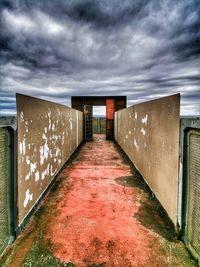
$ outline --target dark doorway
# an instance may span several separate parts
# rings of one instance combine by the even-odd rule
[[[84,140],[88,141],[92,140],[93,132],[92,120],[93,116],[92,111],[93,106],[106,106],[106,138],[107,140],[112,139],[114,139],[114,115],[115,111],[122,110],[120,109],[126,108],[126,96],[72,96],[71,99],[71,104],[72,108],[76,109],[83,112],[84,114]]]
[[[93,124],[92,122],[93,118],[92,106],[90,105],[84,105],[84,132],[85,140],[88,141],[92,140],[93,132],[93,128],[92,130]]]

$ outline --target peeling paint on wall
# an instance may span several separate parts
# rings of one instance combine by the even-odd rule
[[[144,136],[146,133],[146,132],[142,127],[141,131]]]
[[[134,139],[134,144],[138,152],[139,147],[135,138]]]
[[[18,153],[18,175],[19,217],[19,222],[20,224],[51,181],[82,140],[83,136],[83,117],[81,112],[55,103],[17,94],[18,133],[18,144],[19,148]],[[28,100],[29,105],[26,104]]]
[[[35,174],[35,180],[36,182],[39,181],[40,177],[40,174],[38,170],[37,170]]]
[[[26,175],[25,180],[28,180],[30,177],[30,172]]]
[[[137,112],[135,112],[135,120],[137,120]]]
[[[30,174],[34,173],[36,169],[36,163],[30,163]]]
[[[164,208],[175,225],[177,224],[178,182],[179,150],[179,126],[180,94],[143,103],[121,110],[115,113],[115,136],[116,140],[129,157],[140,172]],[[129,138],[124,138],[129,134]]]
[[[25,198],[23,204],[23,205],[25,208],[28,204],[28,202],[33,200],[33,194],[34,193],[30,194],[30,190],[28,188],[26,191]]]
[[[143,119],[142,117],[142,123],[146,125],[147,125],[148,117],[147,113],[144,117]]]

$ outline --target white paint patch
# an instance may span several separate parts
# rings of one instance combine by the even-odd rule
[[[22,142],[20,142],[19,146],[20,154],[22,154],[22,149],[23,151],[22,146]]]
[[[49,163],[46,169],[46,174],[49,175],[50,169],[50,165]]]
[[[41,179],[44,180],[47,174],[48,176],[49,174],[50,168],[50,164],[48,164],[46,169],[44,171],[41,176]]]
[[[49,131],[51,128],[51,112],[50,108],[48,112],[49,124]]]
[[[20,119],[23,123],[24,120],[24,117],[23,110],[20,114]]]
[[[129,130],[129,134],[131,134],[131,130]]]
[[[35,172],[36,168],[36,163],[31,163],[30,166],[30,172],[31,174]]]
[[[29,151],[31,147],[31,146],[29,143],[28,145]]]
[[[148,117],[147,113],[144,117],[143,119],[142,117],[142,123],[146,125],[147,125]]]
[[[42,137],[43,139],[47,140],[47,138],[45,134],[43,132]]]
[[[30,160],[28,155],[26,158],[26,161],[27,165],[30,165]]]
[[[134,144],[137,150],[139,149],[139,147],[135,138],[134,139]]]
[[[128,139],[128,135],[126,135],[125,138]]]
[[[43,165],[44,161],[48,159],[49,151],[49,147],[47,143],[47,139],[45,143],[45,144],[41,146],[39,150],[40,152],[40,164]]]
[[[20,142],[19,146],[19,150],[21,155],[25,155],[25,137],[24,137],[22,142]]]
[[[56,171],[57,170],[53,171],[53,166],[51,164],[51,175],[52,177],[55,173]]]
[[[71,131],[73,128],[72,120],[71,116],[69,120],[70,127]]]
[[[25,121],[25,127],[27,133],[28,131],[28,121]]]
[[[52,131],[56,130],[55,129],[55,124],[53,122],[52,127]]]
[[[146,133],[146,132],[142,127],[141,131],[144,136]]]
[[[28,180],[30,177],[30,171],[25,178],[25,180]]]
[[[63,131],[62,140],[62,146],[64,144],[65,140],[65,133]]]
[[[23,148],[22,146],[23,151],[23,155],[25,155],[25,138],[24,136],[23,143]]]
[[[45,132],[46,133],[47,133],[47,129],[46,126],[44,130]]]
[[[35,180],[36,182],[40,179],[40,175],[38,170],[35,174]]]
[[[56,152],[55,156],[56,154],[56,158],[60,152],[59,146],[58,148],[57,146]]]
[[[58,140],[58,136],[56,135],[54,135],[51,137],[57,141]]]
[[[30,190],[28,189],[26,190],[25,199],[23,203],[24,208],[25,208],[30,200],[31,202],[33,198],[33,194],[34,193],[30,194]]]
[[[26,155],[25,154],[25,137],[24,137],[22,142],[20,142],[19,146],[20,154]]]
[[[137,116],[138,118],[137,112],[135,112],[135,120],[137,120]]]

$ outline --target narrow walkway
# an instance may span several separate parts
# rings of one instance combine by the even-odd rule
[[[133,172],[131,164],[123,156],[120,152],[118,146],[111,141],[105,141],[103,135],[96,135],[94,142],[89,142],[84,144],[74,161],[62,171],[60,182],[50,195],[46,199],[42,209],[30,228],[34,233],[30,246],[30,250],[24,257],[23,266],[75,266],[80,267],[93,266],[118,267],[145,266],[149,267],[160,266],[195,266],[188,253],[181,242],[176,240],[173,232],[167,225],[161,217],[158,208],[150,198],[149,194],[145,191],[144,186],[139,180],[139,176]],[[47,240],[50,240],[51,245],[50,247],[51,251],[47,258]],[[22,241],[20,247],[21,252],[24,240],[21,236]],[[69,264],[62,265],[58,262],[64,262]],[[26,248],[29,244],[25,242]],[[56,256],[60,261],[55,260]]]

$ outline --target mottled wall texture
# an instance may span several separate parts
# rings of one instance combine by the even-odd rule
[[[177,222],[178,206],[178,183],[179,161],[179,130],[180,98],[180,94],[171,96],[135,105],[117,112],[115,114],[115,139],[126,153],[139,171],[166,211],[176,227]]]
[[[19,224],[21,224],[23,220],[52,180],[81,142],[83,137],[83,116],[82,112],[72,109],[62,105],[18,94],[17,95],[17,110],[18,132],[18,197],[19,219]]]

